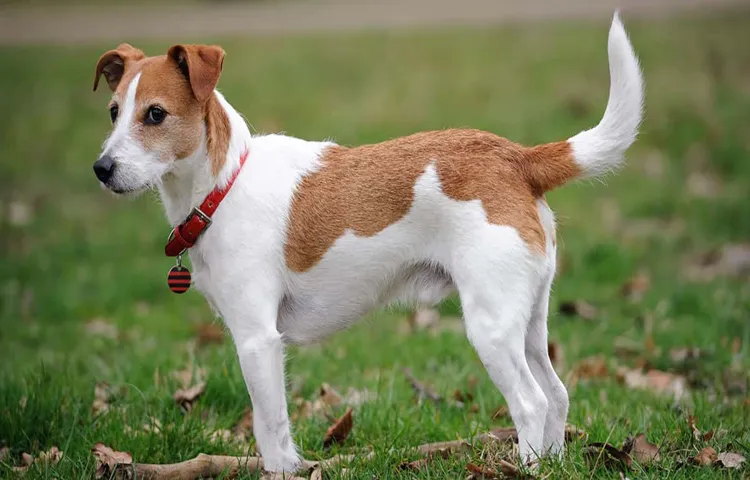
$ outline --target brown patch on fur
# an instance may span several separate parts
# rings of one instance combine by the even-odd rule
[[[452,199],[461,201],[480,200],[490,223],[511,226],[517,229],[522,239],[534,250],[544,253],[545,235],[540,222],[536,201],[547,187],[564,183],[559,177],[571,172],[570,168],[551,164],[573,161],[564,157],[564,149],[559,145],[527,148],[490,133],[476,130],[447,130],[421,133],[376,144],[350,148],[337,146],[328,148],[322,155],[322,168],[302,179],[292,203],[285,252],[286,262],[290,269],[301,272],[312,268],[339,237],[349,228],[358,236],[372,236],[404,217],[413,203],[415,182],[430,163],[434,162],[444,193]],[[547,161],[553,173],[545,173],[543,167]],[[544,152],[549,152],[551,158],[543,159]]]
[[[133,123],[130,127],[132,132],[140,141],[144,149],[157,153],[165,160],[186,158],[199,148],[203,132],[203,122],[206,126],[207,150],[213,175],[218,174],[225,162],[231,134],[229,119],[213,92],[220,74],[224,53],[220,48],[196,45],[180,45],[172,47],[168,55],[145,57],[141,51],[127,45],[121,45],[118,49],[105,53],[97,66],[97,79],[103,72],[115,92],[113,100],[122,103],[131,82],[140,73],[135,99]],[[144,123],[149,107],[156,105],[168,112],[162,124],[152,125]],[[110,80],[107,69],[115,69],[119,63],[123,65],[115,82]]]
[[[207,151],[212,170],[214,176],[218,175],[225,163],[231,135],[231,128],[229,119],[225,111],[220,104],[216,96],[211,96],[206,105],[206,113],[205,118],[206,124],[207,146]]]

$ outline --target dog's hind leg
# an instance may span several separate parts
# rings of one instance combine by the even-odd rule
[[[530,368],[535,378],[543,390],[549,402],[544,431],[544,452],[556,455],[561,454],[564,448],[564,429],[569,406],[568,393],[565,386],[556,373],[549,356],[547,323],[549,296],[554,272],[554,257],[553,255],[551,270],[541,286],[534,305],[526,335],[526,357]]]
[[[467,335],[487,370],[489,375],[508,403],[511,416],[518,432],[520,455],[525,462],[542,455],[545,420],[547,415],[548,403],[544,392],[532,374],[525,354],[526,332],[539,283],[541,258],[536,258],[517,237],[508,245],[508,236],[499,231],[489,231],[475,239],[469,251],[462,252],[452,269],[461,300],[466,324]]]

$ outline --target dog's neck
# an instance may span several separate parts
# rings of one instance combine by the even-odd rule
[[[172,226],[180,224],[194,207],[198,206],[214,188],[226,185],[232,175],[239,166],[241,153],[249,146],[251,134],[243,118],[224,98],[219,92],[213,92],[219,104],[224,110],[229,120],[231,134],[225,162],[216,176],[212,171],[207,149],[207,136],[205,125],[200,147],[190,156],[176,162],[174,168],[164,176],[159,187],[159,192],[166,211],[167,218]]]

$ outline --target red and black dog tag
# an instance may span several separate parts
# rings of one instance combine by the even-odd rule
[[[177,294],[185,293],[190,288],[191,280],[191,274],[189,270],[181,265],[181,256],[178,256],[177,265],[171,268],[168,274],[168,285],[171,291]]]

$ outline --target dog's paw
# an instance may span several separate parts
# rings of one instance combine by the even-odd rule
[[[263,469],[268,472],[277,473],[286,473],[288,474],[297,472],[302,467],[302,458],[295,452],[278,452],[280,454],[263,457]]]

